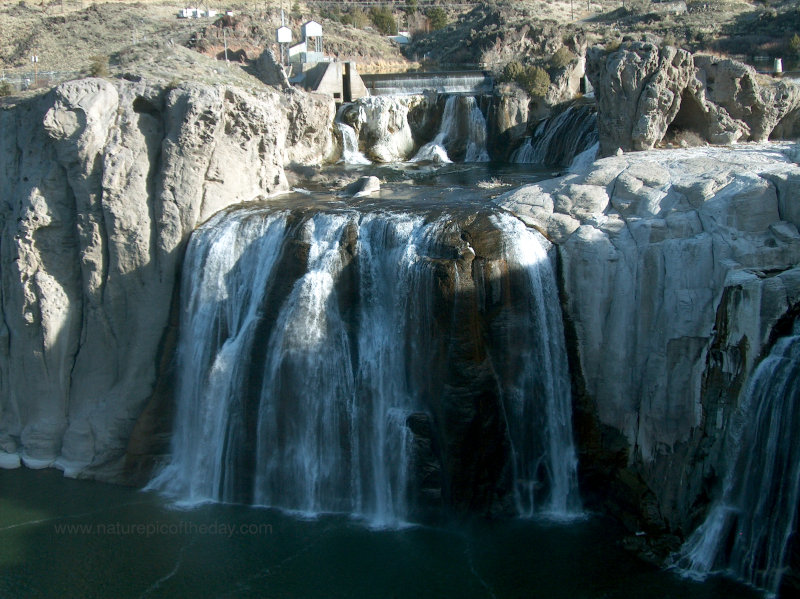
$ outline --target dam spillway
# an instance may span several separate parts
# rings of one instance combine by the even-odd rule
[[[367,74],[361,75],[363,82],[371,95],[390,96],[399,96],[417,94],[429,91],[445,94],[464,94],[475,95],[490,94],[494,87],[494,79],[490,72],[475,70],[464,70],[460,71],[426,72],[391,73],[381,74]]]

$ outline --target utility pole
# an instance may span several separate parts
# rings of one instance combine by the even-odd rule
[[[226,29],[223,24],[223,28],[224,48],[224,52],[226,64],[228,64],[227,42],[226,35]]]
[[[36,53],[31,56],[31,60],[33,64],[34,68],[34,87],[38,87],[38,67],[39,57]]]

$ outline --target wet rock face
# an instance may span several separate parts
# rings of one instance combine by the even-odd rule
[[[730,59],[691,54],[671,47],[658,47],[650,43],[637,42],[624,45],[610,54],[600,47],[591,48],[587,54],[587,73],[595,89],[598,106],[601,153],[606,156],[615,153],[618,147],[625,151],[651,149],[671,132],[677,136],[690,131],[711,144],[729,144],[738,141],[763,141],[773,136],[790,139],[796,131],[800,106],[800,86],[788,80],[775,81],[758,75],[751,67]]]
[[[743,147],[739,149],[701,148],[629,154],[600,160],[587,170],[520,189],[498,201],[559,245],[565,317],[569,321],[579,440],[583,448],[582,467],[609,503],[608,507],[637,530],[686,534],[699,523],[725,467],[721,447],[728,420],[741,399],[741,392],[779,321],[800,304],[800,222],[790,208],[791,184],[800,170],[789,158],[791,144]]]
[[[160,344],[165,330],[185,240],[193,228],[221,208],[287,188],[282,164],[288,159],[283,140],[294,135],[298,144],[291,152],[325,155],[331,146],[330,134],[316,132],[314,138],[292,130],[290,122],[297,112],[317,112],[329,124],[334,106],[296,97],[288,100],[272,90],[255,96],[238,89],[189,84],[173,89],[137,82],[90,79],[67,82],[46,95],[0,111],[0,194],[3,198],[1,265],[4,351],[0,357],[3,387],[0,397],[0,449],[38,467],[55,461],[70,474],[114,473],[134,424],[153,389]]]
[[[528,132],[529,107],[530,99],[524,91],[517,86],[505,85],[498,85],[495,89],[490,109],[490,114],[488,120],[489,129],[488,134],[488,149],[491,155],[500,160],[508,160],[514,148],[518,147]]]

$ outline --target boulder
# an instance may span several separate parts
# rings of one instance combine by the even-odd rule
[[[380,191],[380,180],[375,176],[364,176],[345,187],[344,192],[345,195],[354,198],[367,196]]]

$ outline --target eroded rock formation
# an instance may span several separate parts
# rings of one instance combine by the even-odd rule
[[[404,160],[410,156],[415,148],[414,136],[408,119],[409,111],[425,101],[425,96],[416,96],[399,97],[379,96],[362,98],[349,107],[343,116],[344,120],[357,131],[360,144],[368,157],[379,162],[394,162]]]
[[[73,475],[114,471],[141,410],[154,388],[159,347],[165,331],[185,240],[194,227],[225,206],[286,190],[283,163],[293,159],[325,156],[330,152],[333,105],[298,94],[282,94],[270,89],[250,93],[234,87],[187,84],[172,88],[122,80],[87,79],[65,83],[49,93],[0,111],[0,195],[2,199],[2,346],[0,357],[0,453],[6,466],[20,458],[30,466],[58,465]]]
[[[618,147],[627,150],[637,150],[650,149],[663,138],[668,126],[679,112],[681,91],[688,85],[693,75],[694,67],[691,54],[683,50],[667,47],[661,49],[651,43],[635,42],[608,54],[600,47],[591,48],[588,53],[587,73],[594,87],[598,105],[601,152],[606,155],[613,153]]]
[[[587,54],[587,73],[595,89],[598,106],[601,153],[608,156],[620,149],[625,151],[653,149],[671,131],[678,135],[683,132],[692,132],[711,144],[728,144],[740,141],[764,141],[773,136],[790,138],[796,133],[800,103],[800,86],[788,80],[775,80],[758,74],[750,67],[734,60],[702,55],[693,56],[685,51],[645,42],[633,42],[611,52],[599,47],[591,48]]]

